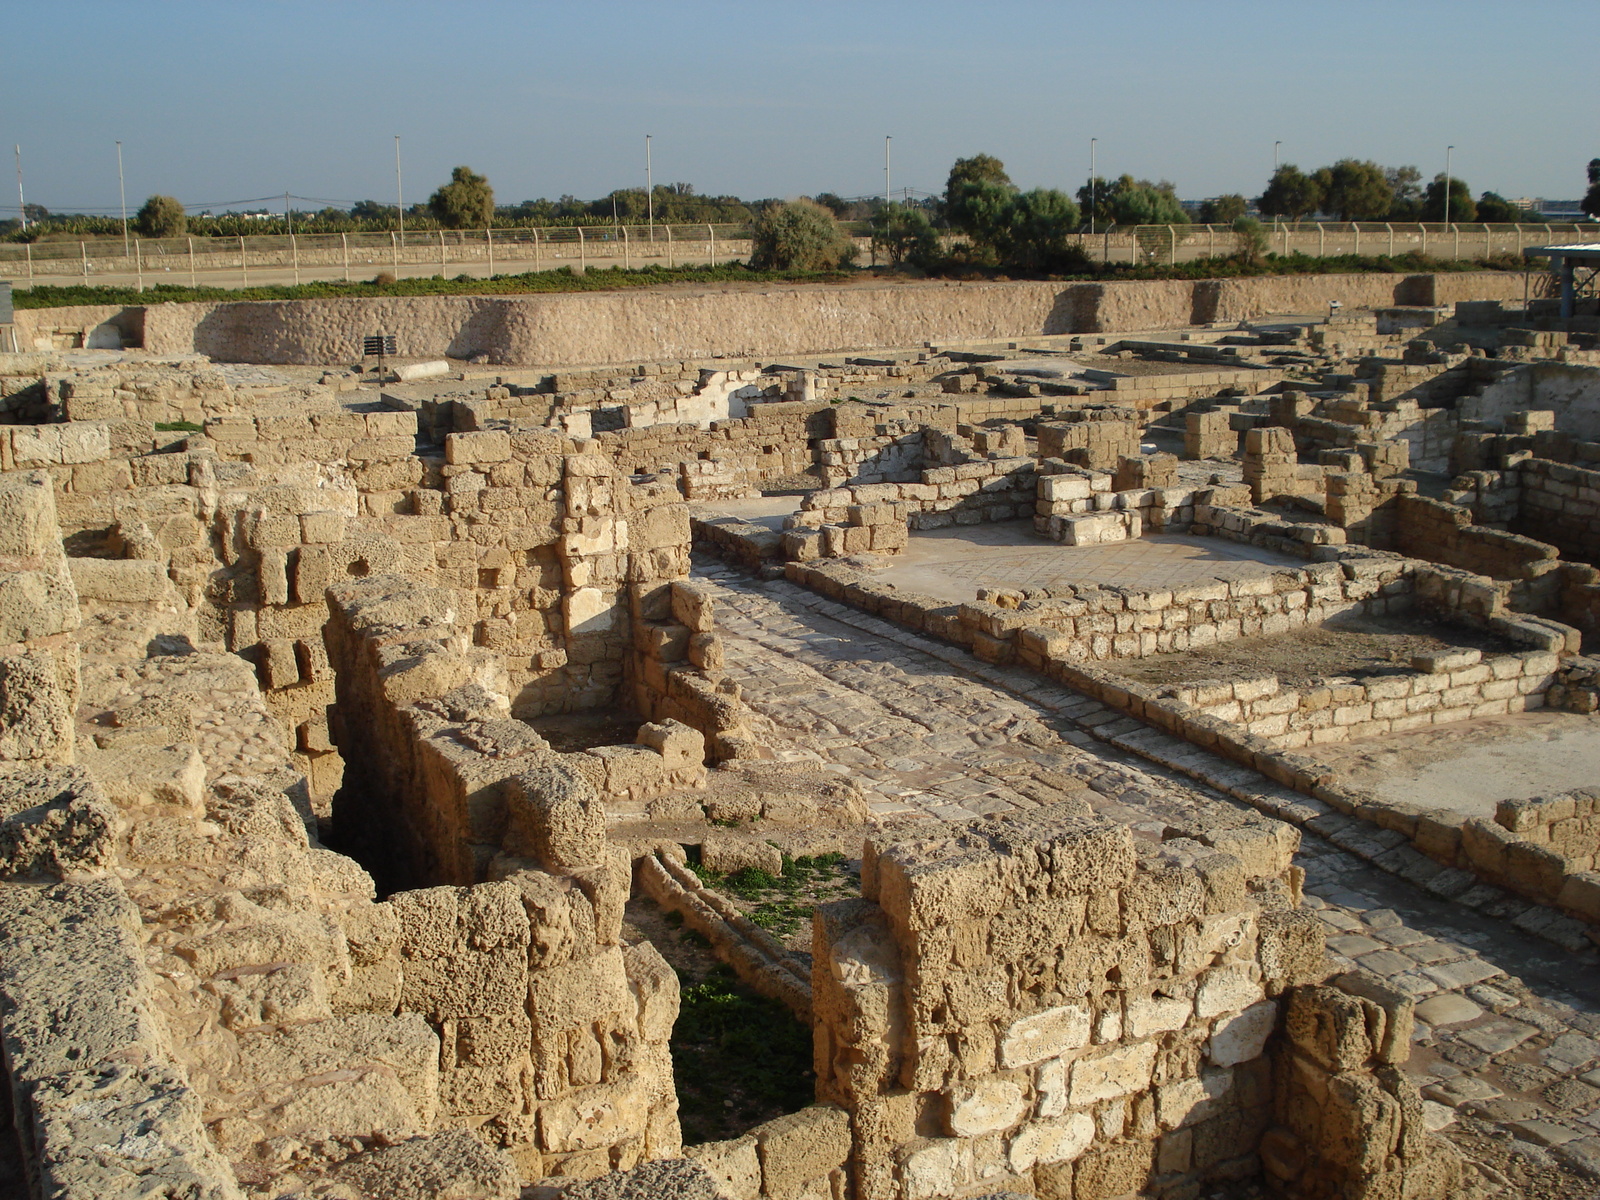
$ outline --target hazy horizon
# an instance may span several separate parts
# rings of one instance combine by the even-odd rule
[[[21,144],[27,200],[59,212],[118,209],[116,141],[122,140],[129,211],[155,191],[218,210],[289,193],[333,204],[395,200],[394,135],[402,136],[405,203],[423,200],[461,163],[489,176],[499,204],[571,194],[586,200],[645,183],[644,135],[652,135],[654,180],[747,199],[804,194],[882,194],[884,135],[892,135],[891,186],[939,192],[953,159],[983,152],[1002,158],[1017,184],[1075,190],[1089,174],[1089,137],[1098,138],[1098,173],[1170,179],[1184,198],[1261,193],[1279,140],[1282,160],[1309,170],[1346,156],[1418,167],[1426,180],[1445,168],[1445,145],[1454,143],[1453,172],[1478,193],[1569,199],[1583,195],[1585,163],[1600,152],[1592,117],[1600,87],[1580,66],[1562,67],[1555,51],[1600,34],[1600,4],[1563,0],[1492,6],[1479,0],[1352,0],[1320,6],[1255,3],[992,3],[739,5],[701,0],[663,5],[262,0],[257,5],[61,3],[41,11],[6,0],[14,48],[8,100],[0,102],[0,144]],[[15,181],[0,189],[0,216],[16,213]]]

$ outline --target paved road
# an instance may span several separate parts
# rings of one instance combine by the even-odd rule
[[[716,586],[729,671],[785,759],[817,762],[861,782],[877,816],[957,820],[1079,797],[1101,812],[1154,835],[1176,814],[1208,811],[1224,819],[1251,811],[1235,799],[1102,742],[1127,721],[1093,701],[1023,671],[987,666],[958,650],[843,607],[782,581],[762,585],[720,567],[700,567],[696,573]],[[1308,832],[1297,860],[1306,872],[1306,904],[1327,924],[1333,959],[1377,973],[1420,1002],[1410,1072],[1431,1102],[1430,1119],[1454,1130],[1492,1128],[1530,1165],[1570,1180],[1572,1166],[1600,1170],[1600,963],[1593,952],[1573,954],[1531,937],[1508,921],[1472,912],[1368,863]]]

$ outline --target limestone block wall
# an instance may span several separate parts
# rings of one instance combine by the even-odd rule
[[[1203,681],[1172,686],[1164,693],[1206,716],[1232,723],[1277,746],[1288,748],[1346,741],[1457,721],[1543,708],[1548,690],[1557,683],[1558,655],[1544,650],[1486,657],[1478,650],[1466,650],[1414,660],[1415,671],[1398,671],[1376,678],[1304,690],[1283,688],[1275,675],[1227,683]]]
[[[1600,441],[1600,368],[1550,361],[1523,364],[1484,387],[1475,396],[1463,398],[1458,406],[1461,419],[1503,426],[1508,418],[1525,411],[1550,411],[1556,414],[1556,427],[1582,440]]]
[[[1119,488],[1130,477],[1143,474],[1143,468],[1129,465],[1150,461],[1124,457],[1115,476],[1046,459],[1040,466],[1033,523],[1036,533],[1055,541],[1076,545],[1128,540],[1142,536],[1144,532],[1188,532],[1193,523],[1196,503],[1218,504],[1226,499],[1243,500],[1245,495],[1222,496],[1219,488],[1194,489],[1177,486],[1142,485]]]
[[[1560,582],[1559,550],[1554,545],[1472,523],[1472,512],[1460,506],[1413,495],[1400,495],[1396,503],[1394,548],[1408,556],[1430,560],[1496,579],[1519,581],[1523,586],[1512,588],[1517,607],[1533,611],[1554,609]]]
[[[1550,542],[1559,547],[1564,557],[1592,563],[1600,560],[1600,470],[1575,466],[1534,458],[1521,462],[1516,468],[1520,497],[1518,511],[1511,523],[1513,531]]]
[[[374,576],[329,588],[332,616],[325,635],[336,682],[337,705],[330,712],[333,737],[349,765],[332,813],[336,838],[364,861],[376,864],[386,890],[416,881],[465,885],[487,879],[516,829],[513,777],[538,769],[574,781],[559,788],[591,795],[614,817],[636,812],[659,816],[657,797],[667,797],[674,815],[699,815],[698,804],[682,797],[704,784],[708,736],[678,718],[715,718],[710,740],[719,758],[737,751],[744,716],[735,693],[723,690],[689,662],[672,666],[665,692],[652,693],[647,669],[637,694],[655,720],[640,729],[637,744],[598,747],[578,754],[558,754],[530,726],[513,718],[506,669],[494,651],[471,645],[456,623],[454,594],[391,576]],[[662,630],[678,625],[686,642],[692,629],[680,621],[643,619],[641,629]],[[710,612],[689,612],[678,598],[680,613],[709,633]]]
[[[839,1105],[852,1115],[854,1193],[863,1200],[918,1200],[1010,1190],[1084,1200],[1255,1174],[1254,1146],[1271,1121],[1272,1076],[1263,1051],[1279,1020],[1275,996],[1321,969],[1320,933],[1294,910],[1288,851],[1269,839],[1207,846],[1180,835],[1160,843],[1137,842],[1129,830],[1087,815],[1049,809],[1029,817],[978,821],[920,836],[873,836],[864,848],[862,899],[825,904],[815,915],[813,982],[819,1098]]]
[[[1062,459],[1075,466],[1103,470],[1114,470],[1122,457],[1139,455],[1141,425],[1137,414],[1128,408],[1112,405],[1087,405],[1056,414],[1057,420],[1040,423],[1037,429],[1038,451],[1040,459]]]
[[[620,471],[629,474],[657,473],[663,470],[681,471],[687,499],[721,498],[707,495],[696,482],[701,463],[708,464],[718,485],[750,492],[774,480],[799,476],[814,464],[814,440],[832,435],[831,409],[812,403],[774,403],[755,406],[748,416],[713,421],[708,429],[682,424],[665,424],[599,433],[596,438],[602,453],[610,457]]]
[[[1449,1196],[1470,1178],[1454,1146],[1428,1134],[1420,1093],[1399,1067],[1409,1056],[1408,1042],[1414,1023],[1411,1002],[1374,976],[1357,971],[1337,979],[1336,986],[1299,987],[1289,994],[1284,1017],[1284,1034],[1272,1050],[1273,1093],[1276,1121],[1261,1141],[1260,1154],[1265,1179],[1276,1194],[1288,1197],[1375,1196]]]

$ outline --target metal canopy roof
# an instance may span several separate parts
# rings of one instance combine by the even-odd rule
[[[1525,257],[1543,257],[1600,260],[1600,243],[1578,244],[1524,248],[1523,253]]]

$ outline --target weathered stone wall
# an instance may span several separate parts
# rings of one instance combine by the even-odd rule
[[[1291,747],[1347,741],[1464,720],[1543,708],[1546,693],[1557,681],[1558,656],[1542,650],[1484,658],[1477,649],[1413,660],[1416,671],[1399,671],[1376,678],[1310,689],[1284,689],[1275,675],[1224,683],[1202,681],[1171,686],[1171,698],[1207,716],[1235,724],[1277,746]]]
[[[1215,281],[971,284],[936,282],[881,286],[802,286],[699,293],[619,293],[513,297],[429,297],[159,305],[144,309],[144,347],[160,353],[199,352],[222,361],[334,363],[350,361],[370,328],[395,329],[404,355],[468,358],[481,353],[501,363],[576,364],[740,356],[755,352],[790,354],[1001,339],[1039,333],[1134,331],[1242,319],[1272,312],[1324,310],[1333,298],[1350,307],[1435,303],[1436,297],[1508,299],[1521,294],[1520,274],[1480,272],[1439,276],[1341,275]],[[35,310],[34,322],[52,322],[48,310]]]
[[[1254,1146],[1270,1122],[1271,1076],[1263,1051],[1279,1019],[1273,995],[1321,971],[1321,936],[1309,918],[1293,912],[1292,844],[1263,827],[1216,833],[1211,847],[1174,832],[1165,843],[1138,842],[1127,828],[1064,809],[976,822],[927,834],[874,835],[864,848],[862,899],[825,904],[815,915],[813,983],[818,1094],[852,1114],[855,1194],[863,1200],[914,1200],[1012,1190],[1083,1200],[1255,1173]]]
[[[1564,557],[1588,563],[1600,562],[1600,469],[1587,469],[1541,459],[1529,459],[1519,464],[1517,470],[1520,504],[1511,528],[1516,532],[1551,543],[1560,549]]]

